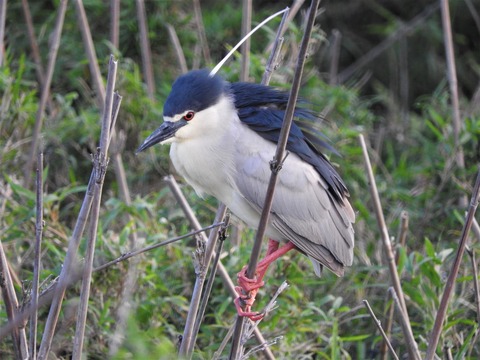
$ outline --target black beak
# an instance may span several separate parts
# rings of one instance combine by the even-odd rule
[[[149,136],[145,139],[141,146],[136,150],[136,154],[137,153],[141,152],[154,145],[162,142],[174,136],[177,130],[182,127],[186,125],[188,122],[182,119],[175,122],[166,121]]]

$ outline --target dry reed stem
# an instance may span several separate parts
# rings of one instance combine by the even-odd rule
[[[387,227],[385,221],[381,204],[376,184],[367,149],[363,135],[359,134],[359,138],[364,158],[372,198],[374,205],[375,212],[381,236],[393,286],[400,302],[400,316],[402,320],[408,326],[402,327],[407,342],[409,354],[411,359],[420,359],[421,357],[419,353],[417,344],[415,342],[410,323],[408,313],[400,280],[396,267],[395,258]]]
[[[5,44],[4,45],[5,30],[6,14],[6,10],[7,0],[0,0],[0,66],[2,66],[3,65]]]
[[[241,45],[241,60],[240,81],[247,82],[249,78],[249,74],[250,62],[249,64],[250,56],[251,39],[250,37]],[[252,0],[242,0],[242,15],[241,36],[242,38],[246,36],[251,30],[252,14]]]
[[[425,360],[430,360],[434,357],[439,339],[442,331],[443,325],[452,291],[459,271],[460,265],[467,242],[469,233],[473,222],[475,212],[479,202],[480,184],[480,171],[479,169],[477,176],[470,203],[465,223],[463,227],[455,259],[448,277],[444,291],[437,313],[431,335],[430,336]]]
[[[394,359],[398,360],[399,359],[392,346],[387,335],[383,329],[380,322],[375,315],[368,301],[369,300],[363,300],[363,302],[369,313],[374,322],[374,323],[380,332],[384,340]]]
[[[142,67],[144,76],[144,80],[147,86],[147,92],[149,97],[153,100],[155,96],[155,87],[153,71],[153,67],[151,59],[151,55],[150,44],[148,34],[148,30],[146,16],[145,5],[144,0],[136,0],[137,15],[137,19],[140,33],[140,43],[142,63]]]
[[[89,232],[83,272],[82,286],[80,296],[72,355],[72,360],[80,360],[82,357],[82,353],[88,306],[95,249],[100,211],[103,186],[108,164],[108,151],[110,139],[114,93],[115,82],[117,70],[117,61],[111,56],[109,64],[106,93],[106,99],[103,111],[101,130],[100,146],[94,157],[95,179],[94,194],[91,212]]]
[[[329,85],[334,86],[338,84],[338,69],[341,46],[342,35],[340,31],[336,29],[332,29],[332,36],[333,38],[330,53],[330,57],[329,80]]]
[[[193,0],[193,6],[195,21],[197,28],[199,39],[200,45],[204,58],[206,65],[209,66],[212,62],[209,48],[204,25],[203,20],[201,8],[200,0]]]
[[[475,293],[476,311],[476,318],[477,324],[480,328],[480,287],[478,277],[478,268],[476,259],[475,250],[470,249],[467,245],[466,250],[470,258],[472,269],[474,288]]]
[[[103,107],[105,100],[105,90],[102,79],[98,62],[88,21],[82,0],[74,0],[77,15],[77,19],[78,23],[82,36],[82,41],[83,41],[88,60],[90,71],[94,84],[95,88],[99,95],[97,98],[99,108]]]
[[[39,153],[37,158],[36,183],[36,235],[34,249],[33,274],[31,296],[31,307],[32,311],[30,315],[30,324],[29,341],[30,357],[34,360],[36,359],[36,346],[38,315],[38,296],[40,272],[41,244],[42,240],[44,223],[43,216],[43,153]]]
[[[110,41],[114,48],[117,49],[119,48],[119,35],[120,13],[120,0],[110,0]]]
[[[192,340],[197,336],[193,334],[202,297],[202,293],[207,273],[207,271],[214,253],[214,249],[219,235],[218,231],[211,231],[207,243],[202,242],[203,245],[198,246],[194,254],[196,278],[186,322],[183,336],[179,351],[179,356],[184,356],[189,360],[192,356],[194,345],[195,345]],[[226,211],[226,206],[222,204],[222,205],[218,207],[214,222],[220,222],[225,217]],[[201,236],[198,241],[202,241]],[[205,296],[209,296],[209,294],[205,294]]]
[[[452,121],[454,137],[455,150],[455,158],[458,166],[462,171],[465,167],[465,162],[463,148],[460,143],[460,132],[462,128],[462,120],[460,114],[458,92],[458,84],[456,70],[454,49],[453,44],[452,33],[448,0],[440,0],[445,50],[446,54],[447,70],[450,93],[450,98],[452,110]],[[467,206],[468,200],[466,194],[461,194],[459,201],[459,206],[463,208]]]
[[[190,223],[193,229],[198,230],[200,229],[200,224],[193,211],[186,199],[182,193],[178,184],[172,175],[168,175],[163,179],[166,181],[180,206],[184,212],[187,219]],[[236,292],[234,284],[222,262],[220,261],[218,264],[218,270],[219,274],[223,281],[225,286],[233,299],[239,295]],[[259,343],[264,343],[265,341],[264,337],[257,328],[254,335]],[[268,347],[264,352],[265,359],[272,360],[275,358]],[[201,233],[204,243],[209,242],[205,234]]]
[[[31,14],[29,5],[27,0],[22,0],[22,7],[24,15],[27,28],[28,36],[32,53],[33,60],[34,60],[37,79],[41,89],[42,89],[45,81],[44,72],[38,44],[35,33]],[[47,106],[52,113],[53,110],[53,106],[50,94],[48,94],[47,101]]]
[[[174,47],[179,66],[182,73],[187,73],[188,69],[184,53],[182,48],[178,37],[174,27],[172,25],[167,23],[166,25],[170,38],[171,41]]]
[[[307,22],[301,44],[291,89],[276,150],[275,155],[272,161],[272,171],[266,194],[261,216],[256,236],[254,245],[252,249],[250,260],[247,267],[246,276],[252,279],[255,275],[256,269],[260,255],[261,247],[268,222],[278,175],[281,167],[281,162],[285,159],[286,145],[290,130],[299,90],[309,42],[316,16],[319,0],[312,0],[308,14]],[[230,355],[230,359],[239,359],[243,351],[241,342],[244,325],[244,317],[237,317],[236,328],[234,334]]]
[[[9,323],[13,323],[17,315],[19,309],[18,305],[18,301],[10,272],[7,258],[3,248],[2,242],[0,240],[0,286],[3,299],[5,305],[5,309]],[[12,325],[11,334],[14,347],[15,359],[19,360],[28,359],[28,347],[25,330],[25,324],[23,321]]]
[[[50,88],[59,47],[60,41],[67,5],[67,0],[61,0],[59,4],[56,22],[52,35],[51,42],[51,46],[49,51],[47,68],[44,83],[42,84],[42,88],[40,100],[36,115],[34,129],[32,135],[31,145],[29,155],[24,166],[24,184],[26,188],[29,188],[31,179],[31,171],[33,166],[33,162],[36,157],[40,134],[42,127],[44,114],[49,95]]]

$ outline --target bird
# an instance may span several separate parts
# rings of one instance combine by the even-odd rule
[[[170,144],[170,158],[175,169],[194,189],[200,197],[213,196],[226,205],[234,215],[254,229],[258,227],[260,217],[271,172],[270,162],[275,153],[289,96],[288,92],[267,85],[245,82],[229,82],[219,75],[211,75],[207,69],[193,70],[178,77],[174,82],[163,108],[163,123],[146,138],[136,152],[141,152],[156,144]],[[345,267],[351,266],[353,261],[355,213],[349,201],[350,194],[344,182],[324,153],[325,149],[336,152],[323,135],[309,124],[316,118],[314,113],[304,105],[305,100],[296,105],[294,116],[286,147],[287,154],[279,174],[266,232],[269,240],[265,258],[258,263],[254,279],[248,279],[245,266],[238,275],[238,298],[234,300],[239,314],[256,321],[264,315],[250,310],[258,290],[264,283],[263,278],[270,264],[292,249],[298,250],[311,260],[315,274],[320,277],[324,267],[338,276],[344,276]]]

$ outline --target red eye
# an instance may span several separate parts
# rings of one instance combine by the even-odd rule
[[[184,120],[189,121],[193,119],[195,114],[193,111],[190,111],[186,113],[183,117]]]

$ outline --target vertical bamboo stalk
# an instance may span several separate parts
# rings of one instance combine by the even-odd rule
[[[203,19],[201,9],[200,0],[193,0],[193,7],[194,13],[199,39],[200,44],[204,58],[205,62],[207,66],[212,63],[210,52],[208,45],[208,42],[206,36],[205,28],[203,23]]]
[[[105,174],[108,163],[108,150],[110,137],[115,81],[117,69],[117,63],[112,56],[110,59],[106,92],[106,100],[103,108],[102,125],[100,144],[98,151],[94,158],[95,177],[94,192],[87,246],[80,298],[76,326],[72,356],[72,360],[80,360],[82,357],[82,353],[88,305],[93,265],[100,209],[100,205]]]
[[[47,101],[49,96],[50,87],[53,75],[54,68],[59,47],[60,41],[68,0],[60,0],[55,27],[53,33],[47,68],[44,82],[42,88],[41,96],[39,106],[36,114],[35,125],[32,136],[31,148],[24,169],[24,181],[25,187],[29,187],[31,179],[31,173],[33,162],[36,157],[41,128],[43,123],[43,119]]]
[[[1,240],[0,242],[0,287],[5,306],[6,311],[9,322],[15,322],[18,312],[18,301],[9,268],[9,265],[3,247]],[[28,358],[28,347],[24,325],[22,321],[21,325],[15,324],[11,332],[12,338],[14,345],[14,350],[16,358],[22,360]]]
[[[306,27],[301,44],[292,85],[278,142],[273,162],[278,168],[273,168],[267,190],[259,224],[246,274],[247,278],[253,278],[255,274],[260,254],[262,242],[269,219],[270,211],[273,201],[273,197],[280,167],[285,155],[285,149],[290,130],[299,90],[309,42],[320,0],[312,0],[309,10]],[[237,317],[234,335],[230,355],[230,359],[239,359],[243,351],[243,346],[241,343],[245,320],[244,317]]]
[[[143,66],[142,66],[144,74],[144,80],[147,86],[148,95],[152,99],[154,99],[155,89],[154,81],[153,68],[151,58],[150,42],[149,41],[147,24],[144,0],[136,0],[137,8],[137,15],[138,23],[140,34],[140,42],[142,62]]]
[[[4,48],[5,26],[6,18],[7,4],[7,0],[0,0],[0,66],[4,65],[3,64],[5,50]]]
[[[119,48],[119,32],[120,10],[120,0],[110,0],[110,41],[116,50],[117,49]]]
[[[374,176],[365,142],[363,135],[359,135],[359,139],[363,154],[373,202],[376,216],[382,239],[384,251],[386,255],[391,278],[393,286],[400,303],[400,307],[401,311],[400,315],[402,319],[408,326],[403,328],[406,339],[413,346],[408,346],[409,355],[411,359],[421,359],[417,345],[415,342],[409,319],[403,291],[397,270],[389,234],[385,221],[381,204]]]
[[[444,291],[437,313],[429,342],[425,359],[430,360],[434,358],[436,352],[436,348],[441,334],[449,302],[455,283],[459,271],[460,265],[464,252],[468,238],[469,233],[473,223],[475,213],[479,202],[480,184],[480,171],[479,169],[477,176],[464,226],[463,227],[457,252],[452,268],[448,277]]]
[[[241,55],[242,57],[241,62],[240,81],[247,82],[249,77],[250,53],[251,41],[249,37],[243,44],[241,48]],[[241,34],[242,38],[246,36],[250,31],[251,29],[252,13],[252,0],[242,0],[242,27]]]
[[[36,200],[36,236],[34,250],[33,276],[32,283],[31,303],[30,326],[29,340],[30,348],[30,353],[31,359],[36,360],[36,342],[37,332],[38,310],[38,298],[41,250],[41,243],[42,239],[44,222],[43,217],[43,153],[39,153],[37,160]]]

